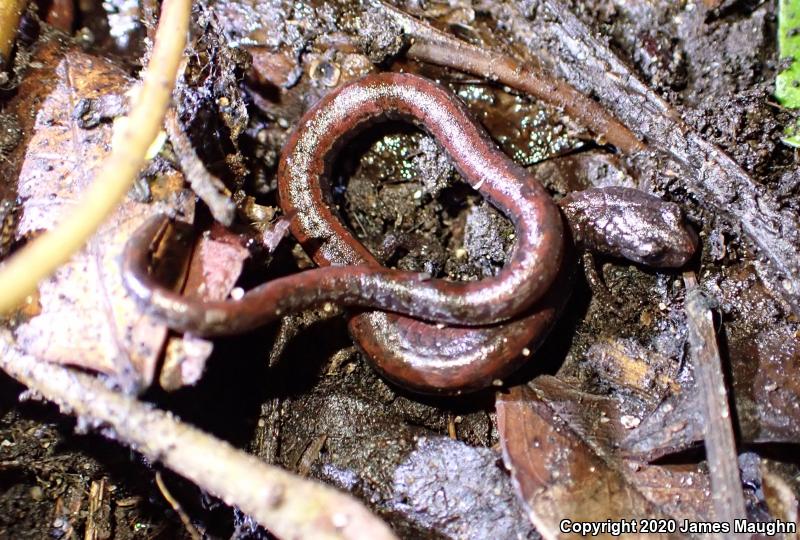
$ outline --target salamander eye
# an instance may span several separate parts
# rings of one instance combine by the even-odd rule
[[[664,257],[663,251],[658,253],[651,253],[647,255],[642,259],[644,263],[649,266],[660,266],[663,261]]]
[[[638,248],[637,257],[632,257],[632,260],[636,260],[639,262],[648,266],[659,266],[664,260],[666,253],[666,249],[662,246],[652,242],[639,245]]]

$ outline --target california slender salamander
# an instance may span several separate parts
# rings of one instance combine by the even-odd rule
[[[564,235],[563,216],[537,180],[499,151],[457,98],[430,80],[407,74],[384,73],[371,75],[328,94],[306,114],[284,148],[278,172],[280,199],[284,212],[294,214],[290,230],[321,268],[274,280],[249,291],[242,300],[205,303],[188,300],[158,284],[147,270],[150,245],[164,221],[154,220],[137,233],[126,248],[123,264],[127,288],[152,312],[165,319],[171,327],[206,335],[239,333],[287,313],[327,302],[382,310],[357,314],[350,320],[350,330],[357,343],[387,377],[415,391],[452,393],[483,388],[516,368],[541,341],[568,297],[572,260]],[[383,268],[333,213],[326,179],[334,157],[360,129],[387,117],[398,117],[419,123],[442,144],[465,179],[508,217],[516,227],[516,245],[508,262],[496,278],[467,283],[456,283]],[[592,233],[592,220],[585,220],[577,231],[591,240],[603,235]]]
[[[555,279],[564,247],[561,213],[541,184],[497,149],[480,126],[470,118],[462,103],[441,87],[421,77],[388,73],[369,77],[343,87],[325,97],[302,118],[300,126],[286,144],[277,174],[283,211],[295,215],[290,230],[319,265],[375,267],[375,269],[333,269],[284,278],[289,283],[298,280],[291,302],[270,290],[286,292],[282,279],[264,285],[243,301],[210,307],[203,318],[193,316],[191,325],[208,325],[200,331],[230,331],[230,325],[237,325],[236,332],[244,328],[243,312],[256,313],[243,307],[258,302],[262,312],[308,307],[321,301],[335,301],[344,305],[374,308],[407,314],[417,319],[464,325],[485,325],[509,319],[530,306],[544,294]],[[516,246],[507,265],[495,277],[476,282],[454,282],[384,269],[330,210],[324,183],[328,166],[347,139],[373,120],[393,114],[418,119],[448,150],[459,168],[477,190],[510,218],[516,227]],[[318,287],[309,287],[315,278],[319,280]]]

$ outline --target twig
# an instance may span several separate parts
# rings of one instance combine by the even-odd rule
[[[0,368],[35,392],[93,426],[106,428],[103,433],[131,446],[151,461],[158,461],[229,504],[239,508],[280,538],[329,539],[394,539],[392,532],[357,501],[349,496],[317,482],[301,479],[279,468],[268,465],[228,444],[178,420],[171,414],[154,408],[128,396],[114,392],[96,378],[64,367],[40,361],[16,349],[9,331],[0,331]]]
[[[209,172],[196,153],[189,138],[183,130],[175,112],[169,111],[166,117],[166,130],[186,179],[196,194],[208,207],[213,217],[223,225],[230,226],[234,219],[236,208],[224,183],[217,177]]]
[[[630,68],[574,14],[563,0],[543,0],[541,7],[553,20],[548,20],[547,30],[560,50],[553,55],[563,76],[577,88],[593,95],[648,144],[648,148],[670,158],[670,167],[676,171],[675,181],[697,197],[700,203],[725,217],[734,229],[741,228],[747,237],[770,262],[769,272],[762,276],[771,287],[788,302],[795,313],[800,315],[800,221],[790,208],[783,208],[737,164],[719,148],[705,140],[682,120],[679,113],[637,78]],[[517,1],[519,11],[524,12],[528,3]]]
[[[104,540],[110,538],[111,534],[109,523],[109,493],[106,479],[102,478],[98,481],[93,481],[90,488],[88,514],[85,527],[84,540]]]
[[[155,480],[158,488],[162,495],[179,517],[187,532],[193,540],[202,540],[202,537],[178,501],[172,495],[167,488],[164,482],[160,471],[157,471],[155,475]]]
[[[21,16],[28,4],[28,0],[0,0],[0,68],[5,69],[9,67],[11,55],[17,32]]]
[[[147,69],[143,77],[143,85],[133,105],[121,137],[101,166],[85,196],[59,225],[30,242],[25,248],[10,258],[0,270],[0,313],[5,313],[17,307],[36,287],[39,281],[50,275],[84,245],[85,241],[100,225],[127,193],[145,161],[145,152],[158,134],[169,102],[176,75],[186,41],[191,4],[190,0],[164,0],[153,52]]]
[[[732,531],[734,520],[747,518],[743,494],[737,453],[724,377],[711,313],[707,306],[707,301],[698,287],[694,272],[685,272],[683,277],[687,290],[686,309],[690,355],[694,366],[696,379],[695,388],[701,395],[704,408],[704,439],[712,490],[712,499],[716,520],[730,523]],[[718,537],[746,539],[750,535],[739,535],[731,533]]]
[[[598,135],[625,152],[631,153],[643,150],[645,146],[631,131],[602,106],[579,92],[566,82],[555,77],[537,65],[521,62],[500,52],[482,49],[440,31],[431,26],[380,0],[376,0],[376,5],[414,39],[407,53],[408,57],[444,66],[496,81],[539,98],[561,109]]]
[[[448,434],[449,438],[453,440],[457,440],[457,432],[456,427],[455,418],[452,413],[448,413],[447,418],[447,424]]]
[[[323,434],[316,437],[309,443],[301,456],[296,469],[298,473],[301,477],[307,477],[314,463],[319,457],[327,439],[327,434]]]

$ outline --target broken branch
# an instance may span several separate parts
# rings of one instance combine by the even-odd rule
[[[152,407],[129,396],[112,391],[97,378],[36,359],[16,349],[9,331],[0,332],[0,368],[35,392],[93,425],[106,427],[105,433],[134,448],[149,460],[158,461],[229,504],[238,507],[280,538],[333,539],[395,539],[389,528],[351,497],[319,483],[299,478],[277,467],[271,466],[196,428],[182,422],[169,413]]]
[[[704,439],[712,490],[712,498],[716,520],[729,523],[747,518],[739,471],[738,460],[725,381],[715,333],[712,315],[707,306],[707,301],[698,287],[694,272],[685,272],[684,279],[687,290],[686,306],[689,348],[696,375],[696,392],[702,395],[702,403],[704,407]],[[733,534],[724,538],[746,538],[750,536]]]
[[[631,131],[603,107],[578,91],[568,83],[555,77],[537,65],[523,63],[500,52],[482,49],[449,35],[379,0],[378,4],[413,40],[407,55],[418,60],[443,66],[493,80],[536,97],[561,109],[599,136],[624,152],[633,153],[643,150],[645,146]]]

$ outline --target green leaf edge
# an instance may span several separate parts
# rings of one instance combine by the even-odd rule
[[[788,108],[795,109],[800,108],[800,0],[779,0],[778,27],[778,45],[780,58],[792,58],[791,66],[777,75],[776,80],[775,96],[782,105]]]

